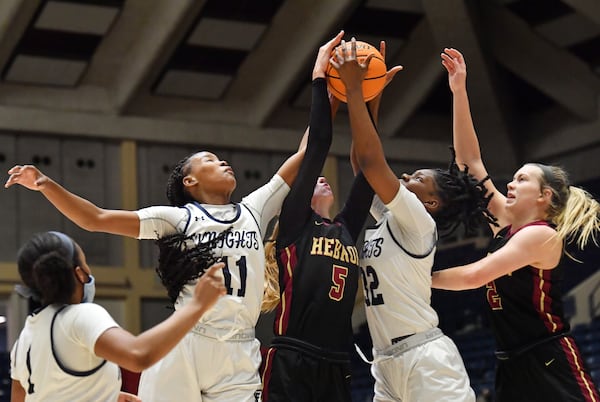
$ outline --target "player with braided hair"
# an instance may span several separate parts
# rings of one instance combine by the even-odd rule
[[[195,201],[182,185],[184,177],[187,175],[189,168],[189,164],[190,156],[187,156],[178,162],[173,169],[167,180],[166,193],[167,198],[172,206],[183,206],[188,203],[191,203]]]
[[[167,290],[168,295],[172,303],[175,303],[181,291],[186,284],[202,276],[207,269],[218,261],[219,257],[215,255],[214,251],[217,247],[218,243],[223,241],[224,237],[231,232],[231,228],[228,228],[213,239],[199,244],[194,243],[194,236],[187,236],[179,233],[166,236],[157,240],[156,243],[159,249],[159,262],[156,271],[163,285]]]
[[[478,180],[470,174],[467,165],[463,171],[457,166],[454,149],[450,148],[452,156],[448,169],[434,169],[435,184],[439,196],[444,207],[433,215],[440,238],[451,234],[462,225],[466,234],[476,234],[483,225],[496,222],[496,218],[491,214],[487,207],[492,196],[487,191],[484,184],[490,177]]]
[[[161,239],[174,234],[181,235],[197,246],[202,258],[216,257],[226,264],[222,272],[227,294],[218,301],[212,310],[206,313],[180,343],[160,361],[142,373],[138,394],[145,402],[188,401],[255,401],[260,399],[261,382],[258,370],[261,361],[260,344],[255,335],[255,326],[259,317],[264,288],[265,259],[263,241],[269,223],[277,213],[295,178],[306,147],[306,134],[297,152],[285,161],[269,182],[245,197],[238,204],[230,200],[236,184],[234,172],[227,162],[208,151],[197,152],[181,160],[171,174],[167,186],[167,194],[172,206],[153,206],[134,211],[104,209],[70,192],[31,165],[18,165],[9,170],[9,178],[4,187],[20,184],[29,189],[39,191],[64,215],[83,229],[110,233],[143,239]],[[161,262],[159,270],[169,290],[169,297],[175,299],[175,309],[179,310],[192,299],[195,273],[187,270],[181,275]],[[169,247],[169,239],[161,243],[161,260],[168,262],[181,251]],[[206,360],[207,356],[219,365],[197,363]]]
[[[496,340],[498,362],[496,371],[495,400],[502,402],[515,401],[600,401],[600,395],[583,361],[574,339],[569,333],[569,323],[564,313],[561,285],[567,270],[565,243],[572,242],[582,249],[589,241],[596,242],[600,229],[600,204],[583,189],[569,185],[567,174],[561,167],[526,162],[514,175],[512,181],[507,184],[507,195],[502,194],[489,179],[484,184],[494,196],[490,203],[490,210],[498,217],[499,227],[492,227],[495,236],[490,245],[490,252],[486,257],[469,264],[437,271],[433,276],[433,287],[451,290],[472,289],[485,286],[490,320]],[[487,177],[476,132],[473,124],[466,87],[466,65],[462,54],[456,49],[446,48],[441,55],[442,63],[448,72],[449,85],[453,95],[454,133],[453,137],[459,163],[468,165],[477,178]]]
[[[482,183],[458,168],[453,159],[448,170],[434,169],[417,170],[412,174],[404,174],[398,179],[387,163],[377,131],[370,119],[363,97],[361,82],[366,72],[370,58],[361,64],[356,60],[356,43],[353,37],[350,49],[346,50],[345,43],[338,47],[330,62],[337,70],[346,87],[347,101],[353,140],[358,164],[377,195],[370,210],[377,222],[375,226],[366,230],[361,259],[367,321],[373,344],[374,359],[371,371],[375,379],[374,401],[379,402],[396,400],[409,401],[475,401],[475,395],[470,385],[468,376],[456,345],[438,327],[439,318],[431,305],[431,275],[438,236],[437,224],[441,230],[440,235],[448,235],[467,220],[469,228],[479,221],[495,221],[487,209],[488,197]]]

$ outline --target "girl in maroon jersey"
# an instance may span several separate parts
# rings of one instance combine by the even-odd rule
[[[326,160],[332,140],[332,116],[340,103],[328,96],[325,76],[332,50],[338,45],[343,35],[343,31],[320,48],[313,71],[310,131],[305,156],[300,166],[298,176],[283,204],[274,238],[265,248],[267,255],[267,290],[262,311],[276,310],[273,339],[265,357],[263,376],[263,402],[302,402],[321,401],[342,402],[351,401],[350,382],[351,378],[349,353],[352,343],[352,330],[351,319],[358,287],[360,271],[356,242],[366,219],[374,194],[361,172],[354,179],[351,191],[340,213],[332,217],[330,211],[335,198],[326,179],[320,173]]]
[[[492,324],[496,339],[498,363],[496,378],[496,401],[600,401],[598,391],[584,365],[574,340],[569,334],[569,325],[563,313],[561,283],[565,266],[565,241],[573,241],[582,249],[591,239],[595,242],[600,226],[600,206],[585,190],[569,185],[565,171],[558,167],[528,162],[516,172],[505,197],[490,180],[484,183],[493,196],[488,208],[498,219],[500,227],[491,227],[495,235],[488,256],[474,263],[439,271],[433,274],[433,287],[452,290],[470,289],[485,286]],[[442,63],[448,72],[450,88],[453,94],[454,142],[458,162],[468,166],[471,173],[479,179],[486,177],[487,172],[482,161],[478,141],[471,117],[466,87],[466,67],[462,54],[455,49],[447,49],[441,54]]]

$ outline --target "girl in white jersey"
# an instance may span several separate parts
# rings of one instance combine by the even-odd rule
[[[30,189],[39,191],[65,216],[86,230],[106,232],[144,239],[162,239],[159,272],[177,309],[187,304],[191,296],[195,278],[199,277],[199,272],[179,266],[171,270],[165,269],[174,248],[168,241],[173,234],[182,243],[186,237],[203,249],[212,249],[211,255],[226,263],[223,272],[227,293],[167,356],[142,374],[139,387],[139,395],[145,402],[196,401],[256,401],[260,399],[261,382],[258,373],[260,361],[259,341],[255,338],[254,329],[259,316],[263,290],[265,260],[262,240],[269,222],[277,213],[295,177],[303,155],[306,141],[305,136],[298,151],[287,160],[268,183],[244,198],[239,204],[231,202],[230,197],[236,186],[236,177],[228,163],[209,152],[204,151],[193,154],[180,161],[172,173],[167,186],[167,195],[172,206],[157,206],[134,211],[112,210],[103,209],[71,193],[31,165],[18,165],[9,170],[10,176],[5,186],[20,184]],[[179,276],[172,271],[182,270]]]
[[[456,345],[438,329],[438,316],[430,305],[431,287],[431,273],[438,231],[443,235],[453,231],[462,221],[477,223],[485,218],[492,219],[486,209],[487,201],[484,187],[466,172],[460,171],[453,161],[448,170],[434,169],[418,170],[411,175],[403,174],[399,180],[386,162],[381,143],[364,102],[361,83],[371,58],[359,65],[356,58],[356,45],[354,37],[348,51],[343,40],[331,61],[346,86],[349,115],[358,164],[377,196],[370,211],[378,222],[375,227],[367,230],[362,251],[361,265],[365,290],[367,320],[373,343],[374,362],[371,371],[376,381],[374,401],[475,401],[475,396]]]
[[[160,359],[179,342],[198,320],[226,292],[221,277],[216,275],[223,264],[213,265],[197,283],[192,300],[188,304],[162,323],[136,337],[118,326],[105,309],[93,303],[94,291],[94,280],[82,249],[69,237],[59,232],[45,232],[32,237],[19,251],[19,260],[28,260],[27,272],[23,272],[20,264],[20,274],[26,273],[28,285],[40,296],[41,307],[32,312],[11,352],[11,374],[12,380],[11,401],[92,401],[96,402],[139,401],[135,396],[120,394],[121,382],[119,366],[135,371],[141,371]]]

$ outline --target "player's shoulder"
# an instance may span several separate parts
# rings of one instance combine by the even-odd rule
[[[108,314],[107,310],[102,306],[98,304],[94,303],[78,303],[69,305],[62,309],[57,310],[57,313],[63,315],[68,318],[76,319],[83,318],[87,319],[91,319]]]
[[[555,228],[551,225],[544,223],[538,223],[534,224],[529,224],[522,227],[517,230],[512,237],[515,238],[521,239],[525,241],[537,243],[547,241],[557,237],[556,235],[557,233]]]
[[[558,249],[562,249],[563,243],[562,239],[557,234],[555,228],[550,225],[537,224],[535,225],[528,225],[521,228],[509,239],[509,242],[517,243],[520,248],[532,252],[534,251],[540,254],[548,253]]]

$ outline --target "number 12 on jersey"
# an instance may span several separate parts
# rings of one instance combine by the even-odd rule
[[[377,274],[375,270],[372,266],[368,265],[361,269],[362,276],[365,296],[365,302],[366,306],[372,306],[384,304],[384,299],[382,294],[377,292],[380,284]]]

